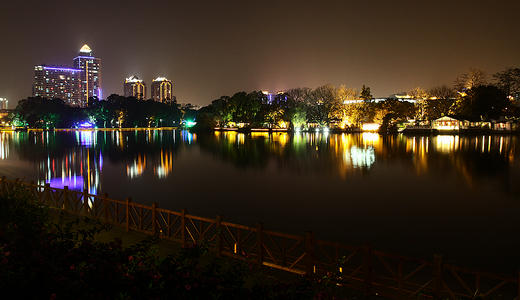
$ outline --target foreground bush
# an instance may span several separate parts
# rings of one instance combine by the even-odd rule
[[[59,217],[50,217],[48,208],[36,204],[29,194],[20,187],[7,195],[0,195],[0,287],[4,294],[14,295],[18,298],[61,299],[89,299],[93,298],[106,299],[263,299],[270,298],[297,299],[330,298],[333,284],[327,284],[323,281],[300,278],[289,283],[283,283],[267,275],[255,266],[214,257],[205,247],[199,246],[183,249],[174,255],[161,259],[156,255],[155,247],[156,239],[152,238],[130,247],[123,247],[120,240],[105,243],[94,240],[96,234],[110,228],[90,219],[66,221],[63,215]]]

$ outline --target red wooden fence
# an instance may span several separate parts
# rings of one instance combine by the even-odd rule
[[[310,232],[300,235],[289,234],[267,230],[260,224],[253,226],[247,226],[224,221],[220,216],[213,219],[192,215],[183,210],[179,212],[160,208],[155,204],[148,206],[133,202],[128,197],[125,201],[111,199],[106,195],[91,195],[87,191],[81,192],[50,187],[48,183],[43,186],[2,177],[0,181],[0,193],[6,195],[21,188],[31,193],[37,201],[54,208],[61,209],[74,214],[89,216],[131,230],[157,235],[161,238],[180,242],[184,246],[204,243],[215,250],[217,254],[233,258],[257,263],[264,266],[297,274],[326,275],[335,275],[339,280],[339,284],[362,290],[368,294],[378,294],[397,299],[474,299],[478,297],[486,299],[520,299],[520,273],[515,276],[509,276],[471,270],[443,263],[441,256],[435,255],[432,260],[426,260],[385,253],[366,246],[352,246],[339,243],[319,240]]]

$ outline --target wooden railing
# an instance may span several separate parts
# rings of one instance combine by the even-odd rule
[[[247,226],[224,221],[220,216],[213,219],[188,214],[185,210],[179,212],[160,208],[154,203],[151,207],[133,202],[128,197],[125,201],[111,199],[106,195],[96,195],[70,190],[66,186],[62,189],[52,187],[47,184],[43,186],[2,177],[0,181],[0,194],[7,195],[21,189],[31,193],[40,203],[75,214],[89,216],[131,230],[157,235],[161,238],[180,242],[184,246],[194,245],[204,243],[220,255],[255,263],[272,268],[302,275],[321,276],[328,276],[337,280],[338,284],[362,290],[368,294],[377,294],[397,299],[473,299],[477,298],[492,299],[520,299],[520,273],[515,276],[508,276],[471,270],[443,263],[441,256],[435,255],[431,261],[390,254],[373,249],[368,246],[351,246],[333,242],[317,240],[311,231],[301,235],[287,234],[264,229],[263,225]]]

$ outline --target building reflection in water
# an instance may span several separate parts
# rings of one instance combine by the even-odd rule
[[[85,147],[89,148],[97,144],[97,133],[93,131],[90,131],[83,130],[79,131],[75,131],[75,133],[77,144]]]
[[[168,131],[158,130],[124,131],[109,131],[39,132],[0,132],[0,161],[15,160],[34,161],[37,171],[37,181],[41,184],[48,183],[56,187],[67,186],[71,189],[81,191],[85,189],[93,194],[100,191],[104,160],[109,159],[112,167],[129,179],[135,179],[146,176],[162,179],[168,178],[174,170],[174,158],[178,157],[178,151],[189,151],[189,147],[195,146],[215,157],[243,168],[264,168],[269,166],[301,172],[312,173],[326,172],[346,179],[358,173],[369,174],[379,163],[396,162],[414,170],[417,175],[428,174],[432,169],[455,170],[469,184],[473,184],[475,176],[494,176],[486,170],[492,166],[495,175],[517,162],[519,142],[517,136],[462,136],[450,135],[428,136],[381,136],[375,133],[351,134],[337,134],[317,132],[302,132],[291,134],[280,132],[255,132],[248,134],[233,132],[215,132],[211,135],[198,135],[185,131]]]
[[[160,162],[158,166],[154,167],[154,172],[157,176],[159,178],[165,178],[172,172],[173,168],[173,154],[172,152],[168,152],[161,150]]]
[[[132,179],[139,177],[142,175],[146,167],[146,155],[143,155],[139,154],[134,160],[132,164],[126,166],[127,174],[128,177]]]
[[[4,160],[8,158],[9,156],[9,142],[12,137],[12,132],[0,132],[0,160]]]
[[[379,162],[389,162],[398,161],[403,165],[407,165],[414,169],[417,175],[428,173],[432,167],[437,168],[441,165],[449,164],[469,183],[477,170],[492,160],[506,166],[512,164],[516,155],[515,148],[518,143],[516,136],[464,136],[450,135],[428,136],[410,136],[400,135],[382,136],[376,133],[348,134],[331,134],[316,132],[301,132],[293,134],[283,133],[254,132],[250,134],[246,134],[234,132],[215,132],[213,136],[217,141],[204,149],[220,155],[226,160],[235,159],[239,165],[257,167],[262,165],[266,166],[270,160],[274,160],[284,168],[291,168],[301,171],[315,172],[329,170],[345,178],[350,174],[360,171],[364,174]],[[256,158],[244,158],[244,153],[249,153]],[[254,141],[265,141],[260,143]]]
[[[64,153],[57,157],[52,153],[47,153],[47,158],[38,163],[38,183],[42,185],[48,183],[53,187],[62,188],[65,186],[72,190],[81,191],[87,190],[90,194],[97,194],[101,187],[100,182],[101,173],[103,168],[103,157],[101,152],[92,148],[96,146],[96,139],[92,132],[83,132],[75,132],[77,145],[82,147],[75,147],[71,149],[66,149]],[[46,136],[46,143],[49,143],[48,136]]]
[[[162,149],[159,157],[158,162],[153,162],[156,159],[151,159],[145,154],[138,154],[132,163],[126,165],[126,174],[130,179],[134,179],[139,177],[143,175],[147,167],[148,160],[152,160],[153,170],[153,172],[158,179],[163,179],[169,176],[173,169],[173,152]]]

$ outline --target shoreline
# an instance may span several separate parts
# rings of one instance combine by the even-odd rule
[[[406,130],[388,133],[383,133],[375,131],[365,131],[357,129],[352,130],[338,129],[319,130],[314,129],[298,130],[283,129],[277,128],[272,129],[268,128],[215,128],[208,131],[193,131],[194,133],[215,132],[234,132],[247,134],[250,133],[286,133],[290,134],[309,133],[343,134],[376,133],[384,136],[391,135],[420,136],[454,135],[463,136],[488,135],[520,135],[520,131],[480,129],[443,130],[432,129],[410,130]],[[186,128],[174,127],[138,127],[134,128],[55,128],[51,129],[35,128],[1,128],[0,132],[61,132],[90,131],[152,131],[191,130]]]

